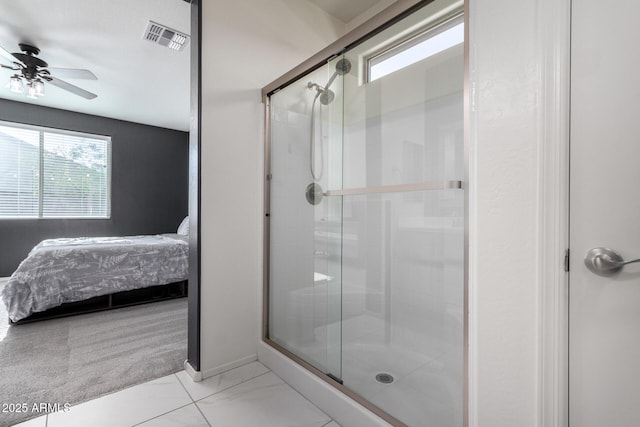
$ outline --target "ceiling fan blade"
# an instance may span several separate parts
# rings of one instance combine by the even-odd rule
[[[19,68],[15,66],[10,66],[2,64],[0,64],[0,67],[13,70],[16,71],[20,69],[21,68]]]
[[[49,76],[48,81],[52,84],[62,89],[87,99],[89,100],[93,99],[97,97],[97,95],[71,84],[57,78],[53,76]]]
[[[17,58],[12,54],[6,50],[4,48],[0,47],[0,55],[8,60],[12,63],[17,63],[25,67],[24,63]]]
[[[50,66],[48,69],[53,76],[58,77],[76,79],[97,80],[97,78],[91,71],[83,69],[52,68]]]

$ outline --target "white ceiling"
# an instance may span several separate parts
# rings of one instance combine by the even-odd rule
[[[26,42],[41,49],[39,57],[47,62],[50,67],[89,69],[98,77],[98,81],[71,79],[63,79],[98,95],[94,100],[88,100],[47,84],[45,96],[36,100],[12,92],[7,88],[9,78],[14,72],[0,67],[0,98],[185,131],[189,131],[190,115],[190,44],[180,53],[142,39],[149,19],[190,35],[190,4],[182,0],[0,0],[0,46],[11,52],[19,52],[18,43]],[[385,0],[308,0],[326,12],[347,23]],[[0,57],[0,63],[7,65],[7,61]]]
[[[345,23],[348,23],[363,13],[377,4],[381,0],[308,0],[311,2],[331,15],[332,15],[339,19]]]
[[[87,100],[51,85],[46,85],[46,95],[38,100],[32,100],[21,94],[15,94],[5,87],[13,71],[0,68],[0,98],[35,104],[185,131],[189,128],[190,104],[189,100],[190,44],[180,53],[142,39],[149,19],[190,35],[190,4],[182,0],[0,0],[0,45],[10,52],[19,52],[18,43],[27,42],[41,49],[40,57],[52,67],[89,69],[98,77],[98,81],[69,79],[63,79],[98,95],[94,100]],[[7,63],[0,56],[0,63]]]

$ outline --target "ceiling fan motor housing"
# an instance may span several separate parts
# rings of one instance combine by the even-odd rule
[[[32,45],[24,43],[19,43],[19,46],[22,51],[30,55],[37,55],[40,53],[40,49]]]
[[[29,81],[38,77],[40,67],[41,68],[45,68],[49,65],[43,60],[34,56],[40,53],[40,49],[34,46],[20,42],[19,47],[25,53],[12,53],[12,55],[21,61],[26,66],[21,71],[24,77]]]

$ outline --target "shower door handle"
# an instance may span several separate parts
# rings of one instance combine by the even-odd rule
[[[626,265],[634,263],[640,263],[640,258],[626,261],[615,251],[611,249],[602,247],[596,247],[588,251],[584,261],[587,268],[593,273],[605,277],[610,277],[620,272],[624,267]]]
[[[356,188],[329,190],[324,192],[324,196],[338,196],[361,195],[380,193],[390,193],[405,192],[420,191],[439,190],[464,189],[463,181],[453,180],[451,181],[446,181],[426,182],[411,184],[388,185],[386,186],[374,187]]]

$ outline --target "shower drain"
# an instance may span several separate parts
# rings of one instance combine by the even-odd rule
[[[376,381],[377,381],[384,384],[389,384],[394,382],[394,378],[391,374],[385,373],[378,373],[375,377]]]

